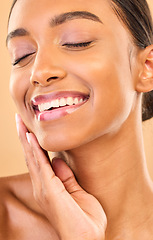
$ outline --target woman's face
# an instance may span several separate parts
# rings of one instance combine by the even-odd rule
[[[94,0],[90,1],[80,0],[70,1],[72,0],[18,0],[14,8],[10,19],[8,33],[8,47],[13,65],[12,68],[10,84],[10,90],[19,112],[23,119],[29,130],[35,133],[42,147],[47,150],[58,151],[70,149],[80,146],[119,129],[131,112],[135,97],[134,84],[135,80],[134,78],[136,70],[133,66],[135,59],[133,52],[133,45],[127,30],[116,16],[109,5],[109,0]]]

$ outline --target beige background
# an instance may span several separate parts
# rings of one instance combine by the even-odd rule
[[[1,111],[0,116],[0,176],[5,176],[23,173],[23,172],[27,171],[22,151],[16,132],[15,122],[14,117],[16,110],[11,98],[9,94],[9,82],[10,68],[11,66],[7,50],[5,46],[5,40],[7,32],[7,20],[12,0],[5,0],[0,2],[0,73],[1,77],[0,82],[0,107]],[[143,126],[144,138],[147,161],[149,171],[153,180],[153,120],[148,120]],[[148,1],[153,13],[153,0],[148,0]]]

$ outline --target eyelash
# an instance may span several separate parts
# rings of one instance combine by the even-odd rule
[[[31,52],[33,53],[27,54],[25,55],[20,58],[16,59],[15,61],[12,65],[14,66],[18,64],[19,62],[20,64],[20,60],[21,61],[29,56],[33,55],[35,52]]]
[[[88,41],[90,42],[86,42],[74,43],[66,43],[61,46],[65,46],[69,48],[84,48],[89,46],[93,41]]]
[[[90,44],[94,41],[88,41],[90,42],[86,42],[74,43],[66,43],[62,45],[62,46],[70,48],[84,48],[90,46]],[[30,56],[36,52],[32,52],[34,53],[27,54],[23,56],[20,58],[16,59],[14,63],[12,64],[13,66],[17,65],[21,61],[29,56]]]

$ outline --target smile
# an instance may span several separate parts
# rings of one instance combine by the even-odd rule
[[[60,93],[54,93],[46,95],[41,95],[36,97],[32,99],[32,106],[36,115],[38,121],[45,121],[54,120],[65,116],[65,115],[73,113],[75,111],[81,106],[88,101],[89,97],[89,95],[84,94],[77,92],[62,92]]]

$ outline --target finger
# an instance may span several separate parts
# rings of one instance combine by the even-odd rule
[[[95,202],[95,201],[94,197],[86,192],[78,183],[72,171],[68,166],[62,159],[58,158],[54,158],[52,161],[52,167],[56,175],[63,183],[67,191],[79,205],[86,213],[89,205],[91,206],[90,211],[92,211],[93,202]],[[86,204],[88,201],[88,205]],[[101,207],[100,208],[101,210]]]
[[[40,147],[42,146],[40,146],[38,141],[36,137],[33,133],[26,133],[28,141],[32,150],[34,158],[35,158],[35,160],[38,164],[40,169],[44,167],[44,165],[47,165],[47,168],[50,169],[50,173],[52,173],[54,177],[54,175],[55,175],[53,171],[51,171],[51,163],[47,152]]]
[[[39,166],[39,176],[41,183],[41,184],[45,192],[46,190],[44,189],[51,188],[51,182],[54,186],[54,184],[59,184],[59,180],[58,182],[56,177],[54,180],[55,174],[51,166],[51,163],[47,153],[41,148],[39,144],[37,139],[33,133],[29,133],[27,134],[28,140],[29,141],[33,154],[33,155]],[[56,187],[55,188],[59,190],[57,191],[63,191],[63,184]]]
[[[68,166],[62,159],[58,158],[54,158],[52,161],[52,167],[57,177],[61,180],[65,187],[67,191],[71,194],[78,191],[83,191],[83,190],[79,184],[78,184],[72,171]]]
[[[16,123],[18,135],[22,146],[26,162],[27,166],[29,170],[30,176],[32,181],[32,183],[35,178],[38,182],[38,176],[37,178],[38,172],[38,165],[35,160],[31,147],[28,142],[26,134],[28,133],[28,131],[20,116],[17,113],[16,115]]]
[[[66,234],[68,237],[69,231],[73,233],[75,228],[77,236],[77,230],[75,227],[78,222],[84,218],[86,223],[86,215],[69,193],[72,192],[83,191],[76,181],[72,171],[71,170],[62,159],[53,159],[53,170],[49,160],[45,153],[41,148],[34,134],[30,133],[26,135],[28,135],[28,140],[33,151],[34,156],[39,163],[40,170],[39,171],[39,175],[41,183],[41,188],[37,190],[36,196],[36,200],[40,206],[43,210],[46,216],[52,225],[61,236],[63,232],[67,232]],[[69,227],[65,231],[65,223],[69,221]],[[74,211],[76,213],[74,216]],[[73,216],[73,221],[71,221]],[[64,239],[68,239],[67,237]],[[56,177],[55,175],[56,172]]]
[[[16,116],[16,125],[19,138],[20,141],[23,149],[26,160],[27,162],[27,154],[31,156],[32,158],[33,156],[31,155],[33,155],[30,147],[26,137],[26,132],[27,134],[28,130],[23,122],[21,118],[17,113]]]

